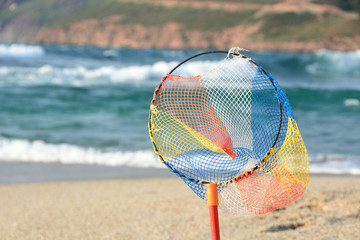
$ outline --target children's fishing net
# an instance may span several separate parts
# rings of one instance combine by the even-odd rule
[[[242,54],[235,48],[230,50],[227,56],[217,67],[202,75],[189,77],[184,77],[169,74],[164,76],[159,87],[155,90],[153,99],[150,106],[149,129],[155,152],[159,155],[161,161],[174,173],[183,179],[200,198],[206,199],[206,185],[210,182],[216,182],[219,194],[220,208],[240,213],[263,214],[280,208],[302,195],[308,183],[309,175],[309,169],[307,152],[298,128],[289,102],[284,92],[275,79],[253,61]]]

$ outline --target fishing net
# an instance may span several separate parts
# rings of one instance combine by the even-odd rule
[[[186,77],[168,74],[162,78],[160,86],[155,90],[153,99],[150,106],[149,131],[155,152],[159,155],[161,161],[174,173],[178,176],[202,199],[206,200],[206,184],[213,182],[217,184],[220,208],[239,213],[263,214],[280,208],[302,195],[308,183],[309,175],[309,169],[307,152],[298,128],[289,102],[284,92],[274,78],[252,60],[241,54],[237,48],[233,48],[217,67],[206,73],[198,76]]]

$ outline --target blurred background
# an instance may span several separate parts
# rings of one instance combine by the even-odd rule
[[[118,167],[157,168],[163,167],[153,152],[147,129],[148,112],[154,89],[160,82],[161,77],[168,72],[181,61],[197,53],[212,49],[226,50],[236,45],[250,50],[247,54],[276,78],[287,94],[309,153],[312,173],[360,174],[360,0],[354,0],[234,0],[230,1],[210,0],[152,0],[102,0],[0,0],[0,165],[3,181],[11,181],[10,177],[25,173],[15,169],[21,163],[32,163],[31,167],[55,163],[59,166],[66,164]],[[218,65],[225,56],[215,54],[198,58],[181,67],[177,73],[188,76],[201,74]]]

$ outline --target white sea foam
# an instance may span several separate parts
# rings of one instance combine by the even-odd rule
[[[112,83],[113,84],[125,83],[140,84],[152,83],[155,81],[159,82],[161,78],[175,66],[176,66],[177,62],[166,62],[160,61],[150,65],[135,65],[122,67],[110,66],[101,66],[97,68],[91,68],[80,66],[62,68],[53,66],[47,64],[37,68],[13,66],[6,66],[0,67],[0,76],[3,76],[1,83],[1,85],[12,84],[17,84],[22,86],[43,85],[53,85],[78,86],[78,87]],[[189,76],[198,75],[209,70],[217,65],[218,61],[202,61],[186,64],[175,74],[180,74],[184,76]]]
[[[119,68],[112,66],[104,66],[97,68],[93,69],[89,69],[82,66],[79,66],[75,68],[66,68],[59,71],[64,74],[70,76],[79,77],[85,79],[91,80],[98,79],[108,80],[112,82],[128,82],[129,80],[138,81],[143,81],[151,79],[155,79],[159,80],[162,76],[171,70],[178,62],[168,62],[160,61],[150,65],[134,66],[128,66]],[[208,61],[204,61],[200,62],[195,62],[184,65],[178,73],[185,76],[189,76],[198,75],[204,72],[209,70],[218,64],[220,62]]]
[[[349,98],[344,101],[344,105],[348,107],[359,107],[360,105],[360,100],[355,98]]]
[[[359,77],[360,79],[360,50],[349,52],[344,52],[324,50],[320,50],[310,55],[300,55],[300,62],[301,62],[297,68],[300,69],[304,68],[305,72],[312,77],[304,75],[304,79],[309,78],[307,82],[299,81],[299,86],[321,89],[332,89],[336,90],[341,89],[345,89],[360,90]]]
[[[173,61],[169,62],[161,61],[155,62],[151,64],[136,65],[127,65],[126,61],[119,66],[114,62],[113,66],[109,61],[105,62],[96,60],[83,59],[75,61],[70,65],[57,60],[61,57],[57,55],[55,59],[49,52],[49,61],[44,61],[44,66],[16,65],[8,66],[4,65],[0,67],[1,85],[5,85],[9,83],[13,85],[29,86],[36,85],[58,85],[83,87],[101,84],[120,84],[124,83],[139,84],[157,84],[163,75],[167,73],[177,65],[180,61]],[[358,80],[360,76],[360,50],[352,52],[340,52],[324,50],[320,50],[314,53],[294,55],[278,54],[274,61],[274,65],[278,61],[287,61],[287,57],[296,58],[297,66],[289,65],[289,69],[284,71],[279,68],[274,68],[281,72],[274,72],[275,76],[279,76],[279,81],[281,85],[288,88],[295,87],[300,87],[322,89],[351,89],[360,90],[360,85]],[[0,45],[0,56],[21,57],[33,57],[45,55],[44,49],[40,46],[36,45],[22,45],[18,44],[8,45]],[[218,65],[222,61],[203,61],[192,60],[182,65],[172,74],[179,74],[183,76],[192,76],[204,74]],[[299,76],[306,78],[309,74],[318,80],[311,80],[291,81],[286,78],[282,79],[282,72],[291,71],[293,67],[304,71],[304,77],[300,71]],[[103,54],[107,56],[116,54],[116,50],[104,50]],[[260,55],[256,58],[260,59],[267,57]],[[339,81],[340,78],[345,81]],[[323,79],[327,79],[325,83]]]
[[[146,168],[148,167],[165,168],[165,165],[161,164],[158,158],[152,149],[139,150],[133,151],[119,151],[107,152],[92,148],[85,148],[68,144],[50,144],[39,140],[31,141],[20,139],[9,139],[4,137],[0,137],[0,161],[27,162],[55,163],[70,164],[91,164],[111,166],[125,166]],[[359,159],[342,155],[332,154],[319,154],[310,157],[310,169],[311,173],[340,174],[349,174],[360,175],[360,166]]]
[[[118,54],[116,50],[114,49],[107,49],[109,50],[104,50],[103,53],[104,56],[109,57],[114,57],[118,56]]]
[[[164,167],[160,162],[158,158],[151,149],[147,150],[127,151],[120,151],[106,152],[92,148],[83,148],[78,146],[66,144],[50,144],[39,140],[35,141],[29,141],[21,139],[9,139],[2,137],[0,139],[0,161],[7,161],[35,162],[50,163],[75,164],[92,164],[112,166],[150,167]]]
[[[44,49],[40,46],[34,45],[12,44],[8,45],[4,44],[0,44],[0,57],[36,57],[43,56],[45,53]]]
[[[348,77],[355,77],[360,75],[360,69],[359,65],[360,59],[360,50],[352,52],[344,52],[324,50],[320,50],[315,52],[314,57],[306,67],[306,69],[310,74],[315,75],[333,75],[338,76],[345,75]]]
[[[360,175],[360,158],[355,156],[347,156],[339,154],[317,154],[315,155],[309,156],[310,160],[310,169],[311,173],[315,173],[336,174],[347,174]]]
[[[343,174],[360,175],[360,167],[359,165],[349,161],[343,161],[337,162],[339,161],[333,161],[335,162],[331,162],[320,164],[318,163],[310,164],[310,173],[327,174]]]

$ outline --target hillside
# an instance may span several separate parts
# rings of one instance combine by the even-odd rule
[[[99,0],[5,0],[0,3],[0,42],[6,42],[60,44],[81,44],[101,46],[142,47],[169,48],[215,48],[224,49],[234,46],[241,46],[249,49],[262,50],[309,51],[323,48],[346,51],[360,49],[360,1],[356,0],[237,0],[228,1],[212,0]]]

